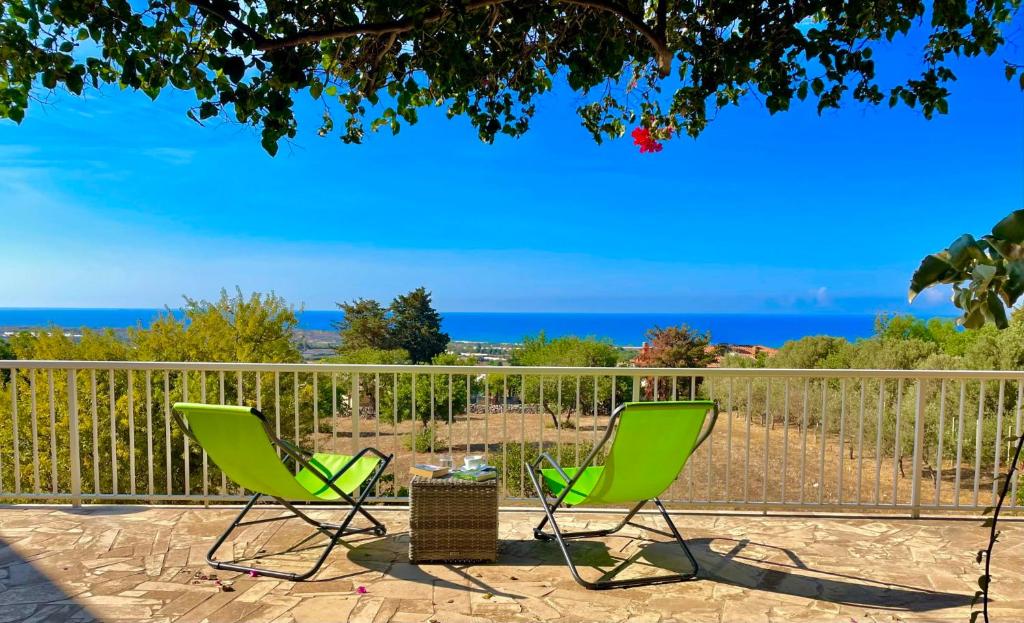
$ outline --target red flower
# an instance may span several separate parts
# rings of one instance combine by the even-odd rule
[[[653,153],[660,152],[663,148],[662,144],[653,137],[649,129],[642,127],[637,127],[632,131],[631,135],[634,141],[634,145],[640,146],[640,153]]]

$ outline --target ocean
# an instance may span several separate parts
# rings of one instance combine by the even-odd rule
[[[809,335],[833,335],[853,340],[873,335],[875,316],[866,314],[848,315],[720,314],[657,313],[555,313],[443,312],[443,328],[453,340],[514,343],[543,330],[550,337],[569,335],[607,338],[622,346],[638,346],[643,342],[646,330],[655,326],[670,326],[684,323],[700,331],[710,331],[714,343],[751,344],[778,347],[787,341]],[[123,328],[148,324],[162,309],[49,308],[0,308],[0,327],[35,327],[53,325],[64,328]],[[305,310],[300,315],[300,329],[332,331],[332,324],[341,319],[341,312],[333,310]]]

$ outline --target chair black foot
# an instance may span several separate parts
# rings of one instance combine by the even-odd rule
[[[534,529],[533,535],[536,540],[545,541],[549,541],[553,540],[553,536],[542,531],[537,529]]]
[[[387,530],[385,526],[378,526],[373,528],[373,535],[380,537],[387,535]]]

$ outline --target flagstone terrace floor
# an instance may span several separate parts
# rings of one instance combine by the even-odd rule
[[[677,521],[702,567],[702,579],[686,583],[596,592],[584,590],[571,580],[555,544],[534,541],[530,533],[538,513],[502,512],[500,562],[492,565],[409,565],[407,555],[406,511],[381,510],[377,514],[391,530],[385,538],[361,536],[335,551],[314,581],[294,583],[209,570],[203,561],[206,550],[237,510],[115,506],[82,508],[0,507],[0,623],[57,621],[310,622],[622,621],[650,622],[803,621],[879,622],[908,621],[967,621],[979,567],[973,557],[986,538],[978,521],[716,515],[681,515]],[[630,527],[618,536],[578,543],[574,549],[592,580],[624,561],[629,561],[619,577],[686,568],[676,547],[652,531]],[[306,564],[317,554],[304,523],[291,521],[255,525],[242,530],[232,544],[236,557],[267,557],[284,567]],[[1024,523],[1006,523],[994,562],[993,621],[1024,621]],[[570,517],[568,528],[595,527],[615,520],[612,516],[579,513]],[[658,518],[647,514],[639,523],[660,529]],[[233,582],[230,592],[221,590],[215,581]],[[197,574],[216,573],[216,579],[196,578]]]

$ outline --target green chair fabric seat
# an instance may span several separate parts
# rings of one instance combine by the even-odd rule
[[[367,532],[383,535],[386,528],[362,507],[363,501],[392,458],[372,448],[363,449],[355,456],[306,451],[277,437],[262,413],[250,407],[193,403],[175,403],[173,413],[180,427],[232,481],[254,493],[247,506],[210,550],[207,560],[214,568],[256,573],[293,580],[306,579],[314,574],[338,540],[345,535]],[[235,528],[253,523],[242,520],[259,499],[265,496],[272,497],[293,514],[278,518],[299,517],[330,537],[331,541],[313,569],[303,574],[280,572],[217,561],[215,555],[218,548]],[[332,524],[313,520],[295,507],[293,503],[340,502],[353,506],[341,524]],[[371,527],[357,530],[347,528],[357,512],[371,521]],[[281,459],[291,459],[295,467],[290,469]]]
[[[695,578],[698,570],[697,562],[680,536],[659,498],[677,478],[693,453],[710,434],[717,418],[717,405],[712,401],[666,401],[662,402],[633,402],[622,405],[611,417],[605,434],[580,467],[563,467],[547,454],[543,454],[530,466],[529,475],[546,514],[534,532],[536,539],[557,539],[575,580],[588,588],[607,588],[642,585]],[[634,515],[651,499],[656,504],[693,567],[693,573],[640,579],[586,582],[579,575],[565,545],[566,539],[613,534],[628,524]],[[620,505],[625,503],[635,505],[624,520],[613,529],[571,533],[562,532],[555,521],[555,512],[562,506]],[[591,465],[613,436],[613,440],[602,465]],[[542,532],[548,521],[552,524],[552,533]],[[550,503],[546,502],[545,490],[555,499]],[[542,468],[544,461],[552,466]]]

